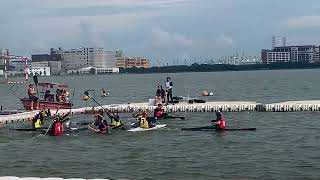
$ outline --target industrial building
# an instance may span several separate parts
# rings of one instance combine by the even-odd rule
[[[275,47],[274,49],[270,50],[263,49],[261,53],[261,56],[262,60],[265,64],[276,63],[290,62],[291,63],[318,63],[320,62],[319,55],[319,51],[320,47],[315,45],[305,45],[303,46],[291,46]]]
[[[123,69],[136,67],[137,68],[148,68],[150,67],[150,63],[149,60],[144,57],[117,57],[116,62],[116,66],[119,68],[123,68]]]

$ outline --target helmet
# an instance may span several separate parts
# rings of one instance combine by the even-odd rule
[[[149,112],[145,111],[141,114],[144,116],[148,116],[148,113]]]

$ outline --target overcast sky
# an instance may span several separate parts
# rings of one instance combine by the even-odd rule
[[[1,0],[0,11],[0,48],[9,48],[14,54],[28,56],[32,53],[48,53],[50,47],[76,48],[82,46],[101,46],[111,50],[122,49],[126,55],[137,56],[147,56],[155,63],[155,58],[166,60],[201,57],[213,57],[230,56],[236,52],[254,56],[259,55],[262,48],[271,48],[271,35],[286,35],[288,44],[320,44],[320,0],[314,0]]]

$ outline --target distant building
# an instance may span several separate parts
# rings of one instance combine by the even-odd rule
[[[51,75],[50,71],[50,67],[32,67],[32,68],[27,70],[28,74],[36,75],[45,76],[49,76]]]
[[[319,52],[320,48],[319,46],[311,45],[306,45],[304,46],[291,46],[275,47],[274,49],[270,50],[262,50],[261,59],[262,57],[263,62],[267,64],[281,62],[305,63],[319,63],[320,61],[320,57]]]
[[[21,71],[21,72],[25,71],[26,68],[31,68],[31,60],[25,57],[23,57],[11,56],[11,57],[8,61],[10,69],[13,71]]]
[[[116,66],[119,68],[123,68],[123,69],[136,67],[137,68],[148,68],[150,67],[150,63],[149,60],[144,57],[118,57],[116,60]]]
[[[119,73],[119,68],[99,68],[91,66],[91,67],[82,68],[77,70],[78,71],[73,70],[69,70],[68,73],[69,74],[104,74],[115,73]]]
[[[284,36],[272,36],[272,49],[274,49],[276,47],[281,47],[286,46],[286,37]]]
[[[0,56],[9,56],[10,54],[9,53],[9,49],[0,49]]]
[[[267,64],[274,63],[286,63],[290,61],[290,52],[267,52]]]
[[[124,57],[124,54],[122,50],[117,50],[115,51],[116,55],[115,53],[116,58],[120,57]]]
[[[116,67],[116,63],[115,52],[106,50],[103,48],[88,48],[82,47],[78,49],[63,50],[62,48],[55,49],[53,48],[50,49],[51,56],[56,54],[61,55],[62,59],[61,63],[62,69],[66,71],[67,72],[69,72],[83,68],[92,66],[98,68],[112,68]]]
[[[262,63],[267,64],[267,62],[268,52],[272,52],[272,50],[264,49],[262,49],[261,53],[261,57]]]
[[[32,67],[49,67],[49,62],[48,61],[44,61],[42,62],[33,62],[31,63]]]
[[[38,67],[44,67],[40,65],[42,62],[47,64],[46,66],[50,67],[51,74],[60,74],[61,68],[61,62],[62,58],[61,55],[57,54],[51,54],[53,55],[45,54],[36,54],[31,56],[32,58],[32,62],[33,66]]]

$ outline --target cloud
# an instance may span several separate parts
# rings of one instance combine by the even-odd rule
[[[291,18],[287,20],[287,24],[289,28],[301,28],[316,27],[320,27],[320,16],[316,15],[312,15],[314,16],[302,16],[294,18]]]
[[[226,33],[221,33],[223,34],[220,34],[216,40],[216,46],[218,47],[227,48],[225,47],[230,47],[234,46],[235,43],[232,37],[225,34]]]
[[[192,45],[192,40],[186,37],[185,35],[174,32],[169,32],[164,30],[160,28],[153,28],[152,31],[152,42],[154,46],[161,48],[179,48],[188,47]]]

